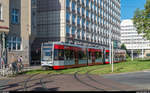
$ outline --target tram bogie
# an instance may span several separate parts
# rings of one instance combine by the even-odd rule
[[[90,47],[70,44],[63,43],[57,42],[48,43],[50,42],[46,43],[43,43],[41,49],[41,66],[48,68],[46,67],[52,68],[56,70],[57,69],[61,69],[77,67],[85,66],[89,66],[103,64],[109,64],[109,52],[111,52],[107,49],[105,50],[101,48]],[[117,59],[113,62],[120,62],[125,60],[121,60],[121,57],[118,61]]]

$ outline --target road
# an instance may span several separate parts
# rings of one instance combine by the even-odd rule
[[[130,91],[139,90],[136,87],[124,84],[121,84],[117,82],[111,81],[113,80],[106,79],[98,75],[89,75],[87,76],[86,74],[82,75],[78,74],[60,74],[52,75],[36,74],[34,75],[21,75],[11,79],[8,81],[4,81],[2,80],[0,84],[1,84],[1,88],[0,91]]]
[[[102,77],[113,80],[114,81],[119,82],[123,84],[131,85],[132,86],[139,87],[141,89],[150,89],[150,71],[143,71],[139,72],[134,72],[130,73],[116,74],[105,75]]]
[[[0,89],[1,91],[4,87],[5,89],[5,87],[9,81],[9,79],[1,79],[0,82]]]
[[[121,90],[125,91],[132,90],[137,90],[150,89],[150,71],[143,71],[139,72],[125,73],[120,74],[116,74],[102,75],[104,76],[98,75],[92,75],[88,76],[87,74],[83,75],[73,74],[69,74],[51,75],[38,74],[36,75],[19,75],[15,77],[3,79],[0,79],[0,91],[40,91],[88,91],[111,90]],[[35,67],[36,70],[39,67]]]

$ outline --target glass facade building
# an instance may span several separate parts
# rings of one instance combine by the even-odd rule
[[[109,46],[109,35],[111,35],[111,40],[115,42],[117,44],[117,48],[119,44],[120,46],[120,0],[36,0],[38,1],[37,10],[38,8],[37,20],[39,20],[39,22],[37,22],[37,34],[42,38],[46,37],[53,41],[58,41],[70,43],[86,45],[91,46],[100,46],[108,48]],[[46,28],[48,29],[46,31],[45,27]],[[54,39],[58,38],[57,39],[57,40]],[[55,7],[53,6],[56,5]]]

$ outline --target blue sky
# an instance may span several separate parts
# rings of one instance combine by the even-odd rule
[[[121,0],[121,20],[125,19],[129,19],[133,18],[134,14],[134,12],[136,9],[137,8],[144,9],[144,5],[146,2],[146,0]]]

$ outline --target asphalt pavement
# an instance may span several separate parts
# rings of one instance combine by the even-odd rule
[[[5,89],[5,87],[9,81],[9,79],[4,79],[2,80],[1,78],[0,83],[0,92],[4,87]]]
[[[147,71],[133,72],[129,73],[115,74],[104,75],[103,77],[109,79],[114,80],[112,81],[116,81],[120,83],[129,85],[137,87],[141,89],[150,89],[150,72],[148,69]]]
[[[102,77],[104,77],[106,79],[113,80],[111,81],[117,82],[124,85],[124,84],[130,86],[137,87],[137,88],[142,90],[145,89],[150,89],[150,70],[146,70],[148,71],[133,72],[129,73],[113,74],[103,75]],[[76,86],[81,86],[82,85],[78,84],[76,80],[75,81],[72,75],[71,76],[66,75],[64,76],[53,77],[54,78],[50,77],[48,77],[44,79],[44,82],[48,82],[47,83],[48,88],[58,87],[58,86],[60,87],[59,90],[65,90],[65,88],[66,88],[67,91],[68,87],[67,88],[65,87],[67,86],[72,86],[72,90],[74,90]],[[20,78],[21,77],[16,77],[13,79],[12,80],[8,78],[2,79],[4,78],[0,77],[0,90],[4,88],[5,86],[6,88],[8,84],[9,85],[19,84],[15,82],[20,82],[20,80],[18,79],[25,80],[22,78],[27,78],[27,76],[23,76]],[[25,68],[25,70],[38,69],[42,68],[39,66],[33,66],[31,67]],[[101,75],[96,79],[99,81],[101,81],[97,79],[100,79],[101,78]],[[108,81],[106,80],[101,79],[104,83],[107,83],[104,81]],[[74,82],[72,81],[76,82],[77,84],[77,85],[75,83],[74,84],[70,83],[70,82]],[[85,89],[85,86],[84,86],[80,89]],[[61,84],[65,84],[64,86],[60,86]],[[61,80],[63,79],[68,79],[66,80]],[[54,81],[56,79],[58,80]],[[74,86],[73,86],[74,85],[75,84],[76,85],[75,86]],[[76,88],[79,89],[79,87]],[[40,81],[36,82],[37,83]],[[54,86],[51,85],[56,85]],[[37,78],[36,76],[35,78]],[[67,81],[68,83],[66,83]],[[89,89],[88,87],[87,89]],[[51,80],[53,81],[50,81]]]

